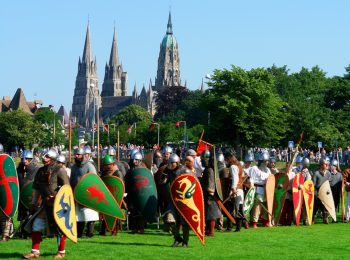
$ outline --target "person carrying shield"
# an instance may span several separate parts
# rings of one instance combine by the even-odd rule
[[[206,236],[214,236],[214,232],[216,219],[220,219],[222,215],[221,211],[214,198],[214,196],[216,189],[215,181],[214,166],[214,160],[210,151],[206,150],[201,155],[202,161],[202,165],[205,167],[201,181],[203,191],[205,207],[206,227]]]
[[[70,183],[66,171],[62,168],[58,167],[56,163],[57,153],[55,150],[49,150],[43,157],[43,162],[44,166],[38,169],[37,173],[34,180],[33,185],[34,192],[33,193],[31,208],[31,212],[36,217],[31,221],[32,225],[32,248],[31,252],[24,254],[23,257],[27,259],[35,258],[39,258],[40,254],[40,244],[42,236],[42,231],[47,230],[50,237],[50,233],[58,236],[59,245],[58,246],[58,250],[54,258],[65,258],[65,244],[66,236],[60,233],[55,222],[53,215],[53,203],[56,195],[61,186]]]
[[[122,172],[119,169],[118,164],[117,166],[115,159],[110,155],[108,154],[104,156],[103,161],[103,169],[101,175],[102,179],[104,177],[112,176],[119,177],[123,182],[124,180],[124,176]],[[106,234],[106,222],[103,220],[102,219],[101,224],[100,235],[105,236]],[[120,220],[118,220],[114,230],[112,230],[112,234],[115,235],[118,233],[118,227],[120,224]]]
[[[20,192],[21,192],[24,185],[28,184],[31,185],[29,183],[34,181],[35,176],[37,172],[40,167],[38,166],[37,162],[34,158],[33,153],[29,150],[25,150],[22,154],[22,159],[17,168],[17,172],[19,181]],[[29,209],[20,201],[19,200],[18,213],[18,221],[20,221],[22,227],[18,236],[26,239],[28,235],[27,233],[24,229],[24,223],[28,218],[30,214]]]
[[[328,170],[330,162],[328,157],[324,157],[320,159],[319,164],[319,169],[314,173],[312,181],[313,181],[315,188],[315,203],[313,215],[313,221],[318,210],[321,210],[324,224],[328,224],[329,223],[328,218],[329,214],[327,210],[320,200],[317,195],[320,188],[323,183],[330,179],[332,173]]]
[[[85,156],[85,150],[82,148],[77,148],[74,152],[74,156],[75,164],[71,168],[70,184],[71,184],[73,190],[79,181],[84,175],[88,173],[92,173],[97,174],[97,172],[95,167],[90,160],[88,161]],[[86,236],[90,238],[93,236],[94,227],[95,221],[99,221],[99,216],[98,212],[89,208],[83,206],[79,204],[76,204],[76,208],[77,228],[78,238],[82,237],[86,223],[87,225]]]
[[[3,242],[7,242],[10,238],[10,236],[11,230],[13,226],[12,219],[5,215],[1,209],[0,210],[0,222],[1,238],[0,243]],[[0,142],[0,154],[3,154],[4,152],[4,148],[2,144]]]

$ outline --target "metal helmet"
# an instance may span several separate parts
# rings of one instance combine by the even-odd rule
[[[82,148],[78,148],[74,150],[74,155],[84,155],[85,153],[84,149]]]
[[[330,162],[329,157],[326,156],[326,157],[321,158],[319,162],[320,165],[325,163],[329,163]]]
[[[210,151],[208,150],[204,150],[206,151],[202,152],[201,157],[203,159],[209,159],[211,155]]]
[[[142,154],[140,152],[136,152],[133,157],[132,159],[135,160],[142,160]]]
[[[134,149],[130,151],[130,158],[133,159],[134,155],[140,151],[138,149],[134,148]]]
[[[308,158],[304,158],[303,161],[303,166],[305,167],[309,167],[310,165],[310,160]]]
[[[3,153],[4,152],[4,148],[2,144],[0,142],[0,153]]]
[[[272,163],[276,163],[276,158],[274,157],[270,157],[270,162]]]
[[[179,163],[180,161],[180,157],[176,154],[172,154],[169,159],[169,162],[172,163]]]
[[[115,161],[113,157],[112,157],[108,154],[104,156],[103,161],[103,165],[105,165],[115,163]]]
[[[109,147],[107,153],[107,154],[111,156],[115,156],[116,155],[116,151],[113,147]]]
[[[167,147],[164,147],[163,152],[163,154],[169,153],[172,154],[173,153],[173,149],[169,146],[165,146]]]
[[[87,154],[91,154],[92,152],[91,148],[89,147],[91,146],[84,146],[84,153]]]
[[[266,151],[265,151],[261,153],[259,160],[262,161],[269,161],[270,157],[269,153]]]
[[[189,149],[186,154],[188,156],[196,156],[197,154],[195,150],[191,149]]]
[[[301,156],[297,156],[296,161],[296,163],[302,163],[303,161],[303,157]]]
[[[58,155],[56,162],[57,160],[57,162],[65,164],[66,162],[66,157],[64,155],[60,154],[61,155]]]
[[[254,155],[251,153],[249,153],[245,155],[244,161],[247,162],[253,162],[254,160]]]
[[[52,149],[51,149],[43,156],[47,157],[52,158],[50,159],[56,160],[58,155],[56,151]]]
[[[24,152],[22,154],[22,160],[27,159],[33,159],[33,153],[29,150],[24,150]]]
[[[217,156],[217,160],[218,162],[222,162],[223,163],[225,161],[224,156],[222,153],[219,153]]]
[[[332,166],[338,166],[338,160],[334,159],[333,159],[331,163]]]

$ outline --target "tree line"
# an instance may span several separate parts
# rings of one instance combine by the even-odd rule
[[[116,144],[118,128],[121,143],[134,143],[143,144],[147,147],[157,143],[157,127],[150,127],[154,121],[159,125],[160,143],[172,142],[179,143],[183,140],[198,142],[203,129],[205,131],[204,140],[217,144],[244,148],[277,146],[286,147],[290,140],[298,140],[300,133],[305,132],[301,147],[317,148],[317,142],[322,142],[324,146],[329,149],[338,146],[344,147],[349,145],[350,135],[350,66],[346,67],[344,75],[328,77],[326,73],[317,66],[310,69],[303,68],[298,72],[291,73],[287,66],[280,67],[274,66],[267,68],[255,68],[248,70],[235,66],[225,69],[215,70],[207,82],[208,88],[203,92],[199,90],[191,91],[185,87],[177,86],[167,87],[156,96],[157,111],[154,118],[144,109],[136,105],[130,105],[104,123],[109,125],[109,131],[101,132],[101,145]],[[12,111],[0,114],[0,140],[8,148],[17,146],[29,148],[34,144],[50,147],[52,143],[59,144],[68,144],[67,132],[59,122],[59,116],[50,110],[42,110],[32,116],[21,111]],[[78,144],[76,128],[73,132],[73,145]],[[186,130],[183,124],[175,126],[178,121],[186,121]],[[55,121],[55,137],[53,137],[53,121]],[[88,142],[92,143],[91,136],[87,136]]]

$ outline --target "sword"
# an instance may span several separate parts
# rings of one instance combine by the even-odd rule
[[[273,218],[273,216],[268,210],[263,203],[256,198],[253,199],[258,202],[265,211]]]
[[[232,215],[229,212],[224,205],[222,201],[215,196],[214,197],[213,195],[214,199],[218,205],[224,213],[229,219],[233,224],[236,224],[236,222]]]

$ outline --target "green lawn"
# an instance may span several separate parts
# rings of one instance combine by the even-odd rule
[[[76,245],[67,240],[67,259],[141,259],[216,259],[220,258],[243,259],[341,259],[348,258],[350,247],[349,238],[350,224],[336,223],[327,224],[317,223],[311,226],[262,228],[243,230],[239,233],[216,232],[214,237],[206,239],[206,245],[203,247],[192,232],[189,243],[189,248],[172,248],[171,245],[173,241],[172,236],[161,231],[152,226],[143,235],[137,234],[131,234],[125,231],[121,232],[116,236],[110,236],[102,237],[96,234],[92,239],[81,238]],[[0,244],[0,259],[19,259],[24,252],[29,252],[31,248],[31,240],[13,239],[8,242]],[[56,240],[45,238],[41,244],[41,258],[51,259],[57,249]]]

